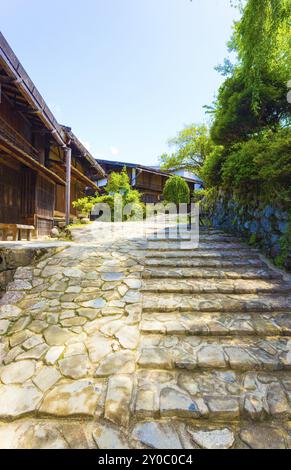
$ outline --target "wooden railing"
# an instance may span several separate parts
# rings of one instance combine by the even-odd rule
[[[7,121],[0,116],[0,132],[2,136],[8,140],[14,145],[28,154],[37,160],[39,159],[39,153],[37,149],[33,146],[17,131],[9,124],[8,125]]]

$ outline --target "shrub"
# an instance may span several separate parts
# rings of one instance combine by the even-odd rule
[[[193,192],[192,199],[194,203],[198,203],[202,201],[207,194],[207,191],[205,189],[202,189],[198,190],[194,190]]]
[[[230,191],[242,202],[247,203],[259,199],[260,203],[276,202],[290,209],[291,191],[290,183],[291,179],[291,159],[290,155],[291,141],[291,133],[289,128],[275,132],[269,131],[246,142],[235,146],[225,160],[222,166],[222,186],[225,190]]]
[[[212,187],[218,187],[221,183],[221,174],[222,166],[225,160],[225,154],[223,146],[217,146],[213,152],[206,157],[204,164],[200,172],[201,177],[207,186]]]
[[[289,217],[288,223],[288,227],[285,233],[281,237],[279,242],[281,250],[280,254],[275,258],[275,264],[280,267],[285,267],[290,269],[291,247],[291,217]],[[289,259],[289,266],[287,266],[288,261]]]
[[[124,194],[128,193],[131,189],[129,178],[128,173],[127,175],[126,167],[123,167],[122,172],[113,172],[109,175],[108,182],[105,188],[105,190],[108,194],[113,195],[117,193]]]
[[[164,188],[163,195],[166,202],[175,203],[175,204],[188,203],[190,202],[190,190],[186,181],[182,177],[178,176],[171,176],[167,181]]]
[[[80,198],[72,203],[73,207],[77,209],[78,211],[82,213],[82,215],[87,216],[91,211],[95,203],[95,198],[91,197],[82,197],[84,198]]]

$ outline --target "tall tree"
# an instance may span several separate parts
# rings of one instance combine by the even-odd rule
[[[291,48],[290,22],[291,8],[291,4],[290,0],[248,0],[243,11],[243,15],[241,21],[236,24],[234,32],[233,45],[238,54],[239,60],[246,74],[247,82],[252,88],[253,94],[253,105],[255,108],[260,105],[260,88],[265,74],[274,76],[276,80],[285,82],[289,79],[290,70]]]
[[[290,111],[287,100],[287,82],[289,78],[289,71],[291,55],[291,37],[289,33],[291,13],[291,0],[248,0],[242,3],[242,19],[235,24],[233,36],[229,44],[229,50],[237,52],[238,62],[234,65],[230,64],[228,60],[218,69],[227,77],[219,91],[217,100],[214,106],[214,122],[212,128],[211,135],[216,143],[230,145],[236,142],[246,140],[264,128],[275,128],[286,122]]]
[[[164,154],[160,156],[160,161],[163,169],[168,170],[178,170],[182,169],[198,173],[204,162],[206,157],[213,151],[214,145],[209,135],[209,128],[205,125],[197,125],[193,124],[186,127],[176,135],[177,136],[169,140],[169,145],[176,148],[172,154]]]

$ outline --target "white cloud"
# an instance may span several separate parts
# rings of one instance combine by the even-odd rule
[[[116,156],[119,155],[120,152],[118,148],[113,146],[112,147],[111,145],[110,150],[112,156]]]

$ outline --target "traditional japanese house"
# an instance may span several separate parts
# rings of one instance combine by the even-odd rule
[[[59,124],[1,33],[0,34],[0,224],[18,224],[33,225],[37,236],[47,235],[53,226],[55,217],[66,217],[67,223],[74,212],[71,202],[89,190],[95,192],[97,187],[93,179],[104,176],[104,172],[100,166],[75,136],[70,129]]]
[[[72,216],[76,216],[76,210],[72,206],[72,201],[84,196],[85,195],[95,195],[96,191],[98,191],[98,187],[95,181],[99,178],[104,176],[105,173],[96,160],[73,133],[70,128],[63,126],[63,130],[66,134],[70,144],[72,154],[71,157],[71,173],[70,212]],[[66,215],[64,211],[66,198],[66,191],[64,186],[58,185],[56,187],[55,216],[57,218],[62,218]],[[52,152],[50,160],[50,168],[63,179],[66,179],[66,162],[58,157],[60,156],[53,152]]]
[[[163,189],[167,180],[173,173],[163,171],[158,168],[123,162],[98,159],[98,162],[105,171],[107,176],[96,182],[101,190],[107,184],[107,177],[112,171],[119,172],[125,167],[129,176],[132,187],[138,190],[142,193],[142,200],[146,203],[156,203],[162,200]],[[192,194],[195,189],[196,185],[200,186],[201,182],[196,179],[182,176],[188,184],[191,194]]]

